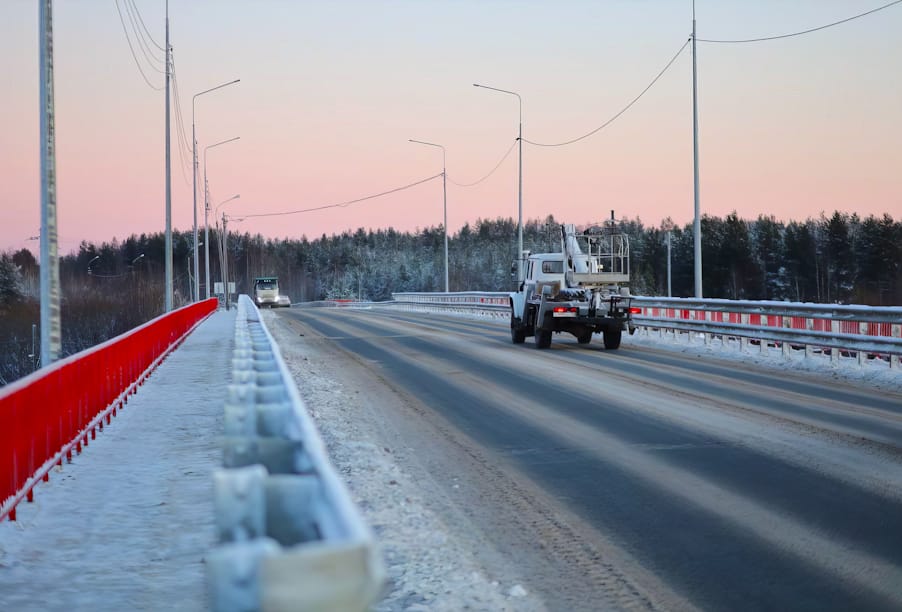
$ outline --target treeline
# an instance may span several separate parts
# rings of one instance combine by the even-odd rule
[[[732,214],[723,219],[707,216],[702,219],[703,294],[706,298],[755,299],[883,305],[902,305],[902,224],[888,215],[864,218],[836,212],[832,216],[786,223],[765,216],[749,221]],[[444,284],[444,235],[441,226],[403,233],[392,229],[349,232],[307,240],[278,240],[230,232],[227,240],[230,276],[239,293],[250,293],[254,277],[277,275],[282,291],[296,301],[350,298],[379,301],[390,299],[392,292],[440,291]],[[69,355],[126,331],[164,312],[164,237],[160,232],[97,245],[83,242],[77,251],[60,258],[63,353]],[[0,255],[0,385],[32,371],[32,325],[38,324],[39,266],[30,250]],[[511,218],[475,221],[449,237],[450,291],[504,291],[515,287],[510,266],[516,255],[517,224]],[[668,221],[648,228],[638,219],[618,222],[629,238],[634,295],[667,295],[667,232],[671,232],[671,286],[675,298],[694,295],[694,264],[692,226],[678,227]],[[173,233],[174,305],[190,302],[193,265],[192,233]],[[559,250],[559,224],[553,217],[524,224],[524,248],[536,252]],[[221,281],[218,234],[209,235],[211,282]],[[205,296],[204,248],[200,246],[201,296]]]

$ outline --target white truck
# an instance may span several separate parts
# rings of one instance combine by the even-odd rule
[[[266,306],[272,308],[279,307],[279,283],[277,277],[269,276],[271,277],[258,277],[254,279],[254,301],[258,308]]]
[[[605,348],[611,350],[619,348],[623,331],[634,332],[631,315],[640,311],[630,306],[629,279],[629,242],[627,236],[614,230],[613,211],[611,223],[603,228],[593,227],[579,234],[572,223],[561,225],[561,253],[523,253],[525,276],[517,291],[510,294],[511,322],[511,337],[514,344],[523,344],[527,336],[534,336],[536,347],[542,349],[550,347],[552,333],[565,332],[572,333],[580,344],[588,344],[596,331],[602,334]]]

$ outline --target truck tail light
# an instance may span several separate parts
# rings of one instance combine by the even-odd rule
[[[630,314],[641,314],[643,310],[639,307],[630,307],[629,310]]]
[[[579,308],[575,307],[567,307],[560,306],[552,308],[554,313],[577,313]]]

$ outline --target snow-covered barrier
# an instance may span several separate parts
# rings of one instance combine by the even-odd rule
[[[767,301],[749,301],[714,299],[670,298],[631,296],[631,305],[642,309],[641,314],[633,315],[633,321],[643,333],[672,333],[690,339],[694,336],[701,336],[706,344],[714,338],[738,338],[742,349],[750,343],[757,343],[763,352],[770,345],[778,344],[787,357],[794,350],[804,350],[806,356],[828,355],[834,363],[842,356],[855,358],[860,364],[876,357],[887,359],[893,369],[899,368],[902,355],[902,307],[883,307]],[[510,313],[509,294],[504,292],[461,292],[451,293],[431,292],[427,293],[394,293],[393,300],[378,305],[418,311],[463,312],[495,317],[508,317]]]
[[[72,459],[73,452],[80,453],[118,412],[168,354],[180,344],[195,327],[216,309],[216,299],[192,304],[160,316],[115,338],[46,366],[0,390],[0,520],[7,516],[14,521],[16,517],[16,506],[23,499],[33,501],[33,488],[41,480],[47,481],[52,468]]]
[[[385,571],[373,537],[327,457],[324,446],[271,335],[250,298],[242,294],[237,307],[233,375],[225,407],[224,468],[214,474],[216,518],[220,544],[211,553],[207,564],[213,607],[217,611],[258,610],[365,610],[380,595]]]

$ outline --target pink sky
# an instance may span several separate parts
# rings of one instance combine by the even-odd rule
[[[517,98],[471,87],[475,81],[522,94],[525,139],[556,143],[584,134],[606,121],[642,90],[691,33],[691,2],[666,0],[592,2],[438,1],[243,2],[170,0],[172,38],[186,134],[190,140],[192,94],[239,77],[241,84],[197,98],[198,148],[236,136],[242,139],[209,152],[208,175],[215,204],[240,192],[241,196],[221,209],[237,216],[321,206],[385,191],[441,172],[440,150],[406,142],[412,138],[445,145],[449,179],[471,183],[488,172],[517,135]],[[897,75],[902,61],[901,5],[835,28],[797,38],[747,45],[698,44],[702,213],[802,219],[837,210],[902,218],[902,84]],[[114,1],[58,0],[54,3],[60,250],[69,253],[82,240],[97,242],[164,230],[164,97],[144,83],[127,46]],[[524,145],[524,218],[546,217],[581,223],[607,217],[610,211],[657,226],[667,215],[684,224],[692,218],[691,57],[687,50],[640,102],[607,129],[576,144],[551,149]],[[37,8],[31,0],[6,0],[0,7],[0,51],[8,60],[0,122],[0,170],[3,186],[0,250],[32,247],[40,225]],[[345,208],[266,219],[249,219],[232,227],[272,237],[314,237],[360,227],[410,229],[442,223],[441,181],[437,180],[404,192]],[[699,38],[743,38],[790,32],[841,19],[882,4],[863,0],[738,1],[697,0]],[[517,215],[517,150],[492,176],[474,188],[448,187],[449,228],[453,231],[480,218]],[[192,225],[189,152],[180,161],[173,114],[173,227],[184,231]],[[163,43],[163,0],[134,0],[157,43]],[[162,86],[163,78],[138,54],[152,84]]]

